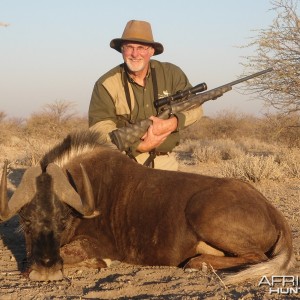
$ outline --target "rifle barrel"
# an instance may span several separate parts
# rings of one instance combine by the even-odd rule
[[[229,85],[232,86],[248,80],[253,78],[264,74],[269,72],[273,71],[273,68],[269,68],[264,70],[250,75],[239,79],[231,82],[225,85]]]

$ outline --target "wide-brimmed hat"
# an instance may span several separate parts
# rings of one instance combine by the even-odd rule
[[[164,50],[164,48],[162,44],[154,41],[151,27],[150,23],[144,21],[132,20],[127,23],[122,35],[122,37],[120,38],[113,39],[110,43],[110,47],[120,52],[121,52],[121,46],[124,41],[136,42],[148,44],[152,46],[155,50],[154,55],[156,55],[161,54]]]

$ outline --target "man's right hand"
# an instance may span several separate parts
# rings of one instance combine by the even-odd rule
[[[149,127],[147,131],[141,139],[143,141],[137,146],[137,151],[142,152],[148,152],[156,148],[162,144],[165,140],[177,127],[177,118],[175,117],[165,120],[160,119],[156,117],[153,116],[149,118],[153,123]]]

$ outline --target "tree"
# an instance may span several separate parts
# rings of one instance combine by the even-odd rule
[[[244,47],[256,47],[255,55],[246,57],[247,62],[243,65],[252,72],[273,67],[274,71],[263,76],[247,82],[246,92],[257,93],[264,100],[266,104],[277,109],[282,113],[291,114],[295,113],[298,114],[300,110],[300,21],[297,12],[297,1],[293,0],[277,0],[271,1],[272,9],[277,15],[270,26],[266,29],[258,30],[258,37],[252,38],[252,42]]]
[[[47,104],[43,107],[43,111],[49,116],[50,116],[59,124],[66,122],[72,118],[77,114],[74,110],[75,104],[76,103],[64,100],[57,100],[53,103]]]
[[[87,128],[87,122],[86,118],[81,118],[77,116],[75,109],[75,103],[70,101],[62,100],[58,100],[54,102],[44,105],[41,112],[37,112],[32,114],[27,120],[26,124],[25,131],[28,136],[46,136],[49,138],[60,139],[68,134],[71,130],[79,130],[83,128]]]

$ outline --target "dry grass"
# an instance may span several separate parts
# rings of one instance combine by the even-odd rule
[[[291,178],[300,178],[300,148],[288,148],[283,146],[271,145],[251,139],[246,138],[242,141],[235,141],[227,139],[207,140],[200,141],[194,140],[185,140],[177,149],[178,152],[191,152],[190,160],[193,160],[193,164],[213,163],[218,165],[220,169],[220,175],[226,177],[233,177],[248,181],[258,182],[265,179],[276,180]]]
[[[182,138],[181,145],[177,147],[175,151],[186,154],[180,156],[183,163],[191,164],[214,164],[219,167],[221,176],[234,177],[249,181],[258,182],[262,180],[282,180],[286,178],[300,178],[300,150],[299,115],[295,114],[290,116],[271,115],[260,118],[225,111],[214,118],[203,118],[197,123],[182,131]],[[54,103],[46,105],[42,111],[34,113],[27,119],[8,119],[4,112],[0,112],[0,151],[11,161],[28,166],[36,164],[46,151],[73,130],[86,129],[88,125],[87,118],[77,116],[74,112],[73,104],[62,101],[58,101]],[[10,147],[17,149],[14,153],[9,152]]]
[[[300,178],[300,153],[299,148],[293,148],[289,149],[286,149],[279,154],[278,157],[279,162],[283,164],[285,169],[285,171],[289,178]]]
[[[300,147],[300,114],[283,115],[279,114],[267,115],[261,118],[256,117],[229,111],[223,111],[214,118],[204,117],[198,122],[194,124],[182,132],[182,139],[194,139],[198,140],[207,139],[222,139],[243,140],[244,138],[248,138],[272,145],[283,145],[287,147]]]
[[[69,133],[74,130],[87,129],[88,127],[87,117],[82,117],[70,112],[73,106],[63,101],[59,101],[47,106],[40,112],[34,113],[27,119],[14,119],[8,118],[4,112],[0,112],[0,129],[1,133],[0,140],[0,151],[5,154],[6,159],[17,164],[27,166],[35,165],[46,151],[59,141],[60,141]],[[15,151],[11,151],[12,147]]]
[[[219,162],[223,160],[227,160],[232,159],[239,156],[243,154],[243,150],[233,140],[225,138],[227,139],[221,139],[211,140],[207,139],[199,140],[186,140],[184,144],[189,144],[192,152],[193,157],[199,162],[207,162],[211,161],[215,162]]]
[[[299,116],[293,115],[290,118],[276,115],[272,116],[267,116],[260,119],[228,112],[213,119],[204,118],[184,132],[181,145],[177,149],[178,152],[191,152],[190,158],[194,164],[201,164],[206,163],[217,164],[220,170],[220,175],[226,177],[234,177],[247,181],[258,182],[264,180],[282,180],[290,178],[300,178],[299,174],[300,170],[300,145]]]
[[[284,178],[285,174],[283,166],[278,163],[275,156],[257,156],[246,154],[227,162],[222,165],[221,174],[224,177],[232,177],[247,181],[257,182],[265,179],[278,180]]]

